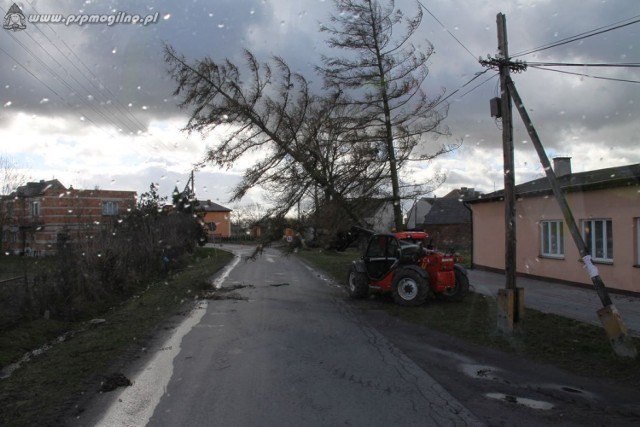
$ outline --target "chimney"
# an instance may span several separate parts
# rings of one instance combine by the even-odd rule
[[[553,162],[554,170],[556,177],[560,177],[571,174],[571,157],[554,157]]]

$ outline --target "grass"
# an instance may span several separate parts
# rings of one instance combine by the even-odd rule
[[[624,359],[616,357],[602,328],[580,322],[560,316],[542,313],[532,309],[526,309],[525,318],[519,330],[508,338],[497,332],[497,308],[495,299],[471,292],[461,303],[450,303],[436,300],[428,302],[425,306],[414,308],[395,305],[390,298],[370,300],[358,305],[362,309],[383,309],[392,315],[477,344],[520,355],[528,359],[555,366],[582,376],[606,378],[640,389],[640,365],[637,360]],[[325,272],[341,283],[345,283],[350,263],[360,255],[354,251],[340,253],[312,250],[298,252],[300,256]],[[640,339],[632,339],[636,348],[640,350]]]
[[[110,374],[116,361],[125,359],[141,352],[159,325],[172,316],[187,311],[196,294],[206,287],[209,278],[234,256],[230,253],[214,249],[199,249],[187,267],[164,280],[152,284],[144,291],[102,316],[107,322],[94,326],[86,322],[69,323],[40,320],[24,324],[9,331],[4,331],[0,343],[0,360],[4,363],[17,361],[26,351],[32,350],[68,331],[73,332],[63,344],[54,345],[43,354],[35,357],[7,378],[0,381],[0,426],[55,425],[59,423],[57,417],[88,388],[96,390],[102,376]]]

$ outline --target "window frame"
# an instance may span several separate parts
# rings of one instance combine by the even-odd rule
[[[103,200],[102,203],[102,215],[105,216],[114,216],[118,215],[118,203],[117,201],[109,200]]]
[[[582,220],[582,236],[589,251],[592,260],[596,262],[612,264],[614,262],[613,221],[611,218],[594,218],[592,219],[586,219]],[[602,248],[602,256],[598,256],[598,248],[601,244]],[[598,224],[602,224],[600,230],[598,230]],[[598,242],[598,234],[602,235]],[[591,227],[588,229],[588,224]]]
[[[564,229],[563,220],[540,220],[540,253],[543,258],[565,259]],[[554,236],[556,240],[556,251],[551,250]],[[555,226],[555,233],[553,233],[553,226]]]
[[[34,218],[36,218],[40,216],[40,201],[32,201],[31,204],[31,216]]]
[[[636,217],[635,219],[634,217],[635,233],[635,265],[636,267],[640,267],[640,217]]]

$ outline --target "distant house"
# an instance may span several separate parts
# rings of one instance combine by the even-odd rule
[[[420,229],[428,232],[434,246],[443,249],[453,249],[467,251],[471,249],[471,240],[472,236],[471,227],[471,212],[464,202],[478,197],[480,193],[473,188],[461,187],[463,188],[453,190],[443,197],[424,198],[417,201],[407,214],[407,229]]]
[[[605,285],[609,288],[640,293],[640,164],[609,168],[572,174],[569,157],[554,159],[554,168],[558,181]],[[545,177],[516,186],[516,206],[517,274],[576,284],[591,285],[591,281],[585,270],[562,214]],[[473,226],[473,263],[475,267],[503,271],[505,259],[504,191],[500,190],[468,202],[472,210]]]
[[[47,181],[31,182],[19,187],[11,194],[1,198],[2,223],[2,250],[12,253],[38,256],[56,253],[57,242],[90,238],[102,223],[115,220],[120,214],[125,214],[136,207],[136,191],[82,190],[64,187],[57,179]]]
[[[410,230],[418,229],[422,229],[424,225],[424,219],[427,214],[430,210],[433,204],[433,201],[437,198],[422,198],[415,201],[412,207],[408,210],[405,227]]]
[[[227,238],[232,235],[230,214],[232,210],[211,201],[198,201],[194,207],[194,211],[202,221],[206,228],[210,242],[219,237]]]
[[[395,227],[394,212],[393,205],[391,201],[379,199],[370,199],[368,200],[362,200],[358,201],[358,209],[366,213],[363,215],[363,219],[370,228],[377,232],[390,232]]]

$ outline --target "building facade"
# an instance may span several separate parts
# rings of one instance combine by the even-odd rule
[[[583,172],[573,174],[567,164],[567,159],[563,158],[555,167],[558,180],[594,262],[607,288],[640,294],[640,164]],[[545,177],[516,186],[516,217],[517,261],[516,270],[518,274],[573,284],[591,286],[591,282],[558,204]],[[473,263],[475,267],[497,270],[505,270],[505,228],[503,191],[498,191],[469,202],[472,211],[473,231]]]
[[[211,242],[218,238],[227,238],[231,236],[231,214],[232,210],[211,201],[200,201],[196,203],[194,210],[207,231],[208,239]]]
[[[136,207],[136,191],[86,190],[67,188],[56,179],[48,181],[30,182],[20,187],[10,195],[2,197],[1,203],[2,249],[5,253],[20,254],[38,256],[54,254],[58,243],[62,241],[77,241],[81,239],[89,239],[95,234],[102,224],[116,220],[120,215],[125,215]]]

